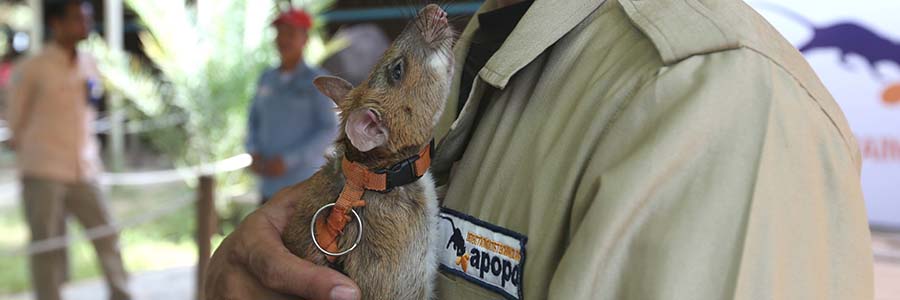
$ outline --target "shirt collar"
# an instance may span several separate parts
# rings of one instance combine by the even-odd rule
[[[500,89],[504,89],[510,78],[566,34],[598,8],[606,0],[537,0],[532,5],[500,48],[479,72],[479,76],[487,83]],[[460,37],[460,41],[465,41],[469,41],[479,25],[478,18],[472,18],[470,24]],[[479,10],[477,14],[499,8],[495,0],[487,0]],[[469,48],[467,42],[462,47]]]

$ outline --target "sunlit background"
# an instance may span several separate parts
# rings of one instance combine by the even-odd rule
[[[206,243],[213,247],[247,214],[256,207],[258,196],[251,176],[243,170],[251,160],[242,150],[248,107],[259,73],[277,62],[270,23],[278,11],[293,7],[303,8],[315,16],[315,26],[303,58],[309,63],[359,83],[375,59],[417,9],[416,1],[310,0],[304,1],[239,0],[94,0],[96,26],[94,35],[81,46],[96,57],[107,88],[96,129],[103,146],[107,170],[102,179],[121,233],[125,265],[132,274],[132,287],[138,299],[193,299],[195,293],[196,265]],[[877,299],[900,299],[900,217],[900,19],[896,18],[900,2],[878,0],[844,1],[783,0],[770,2],[748,1],[799,48],[823,37],[831,26],[850,23],[858,26],[868,39],[854,35],[840,37],[844,42],[809,48],[803,52],[842,106],[858,139],[864,160],[863,181],[874,238]],[[23,216],[13,153],[6,149],[0,150],[0,299],[29,299],[28,253],[69,245],[70,280],[64,292],[68,299],[105,299],[106,291],[89,238],[106,234],[103,230],[86,232],[70,221],[70,239],[28,245],[28,229]],[[41,47],[44,34],[40,14],[41,0],[0,0],[0,109],[13,62]],[[446,5],[456,27],[462,29],[481,1],[458,0]],[[870,43],[872,51],[853,51],[855,43]],[[198,220],[209,220],[209,231],[198,230]],[[0,141],[9,137],[4,126],[0,126]]]

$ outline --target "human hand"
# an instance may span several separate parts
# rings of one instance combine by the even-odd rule
[[[246,218],[222,243],[212,257],[204,281],[205,299],[293,299],[299,297],[312,300],[327,299],[343,300],[359,299],[360,293],[355,283],[349,278],[330,268],[313,264],[294,255],[285,247],[280,236],[294,210],[289,200],[284,193],[279,193],[275,197]]]

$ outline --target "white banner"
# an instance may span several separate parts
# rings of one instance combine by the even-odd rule
[[[900,17],[900,1],[868,0],[847,1],[829,0],[782,0],[765,2],[753,0],[747,2],[774,25],[777,29],[803,53],[842,108],[858,140],[863,157],[862,184],[871,225],[900,228]]]

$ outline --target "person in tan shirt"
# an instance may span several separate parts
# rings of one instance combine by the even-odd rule
[[[462,34],[455,48],[456,72],[445,112],[435,132],[439,142],[431,170],[443,188],[438,257],[441,271],[436,284],[437,299],[601,299],[620,300],[689,299],[872,299],[873,293],[871,244],[859,175],[861,159],[857,143],[840,109],[801,55],[760,16],[741,0],[557,0],[513,1],[487,0]],[[355,299],[359,295],[352,281],[338,273],[292,256],[278,237],[291,214],[290,198],[276,196],[229,235],[213,256],[205,283],[213,298],[254,299],[273,291],[313,299]]]
[[[23,188],[23,200],[33,242],[65,236],[66,218],[71,212],[87,229],[114,224],[97,181],[101,170],[98,146],[93,130],[94,109],[92,105],[98,98],[99,77],[93,60],[87,55],[76,50],[77,44],[86,38],[92,23],[90,5],[85,1],[51,1],[46,4],[48,26],[52,31],[52,40],[35,56],[27,58],[16,67],[10,87],[7,119],[11,133],[10,146],[15,150]],[[60,286],[67,279],[66,252],[65,248],[31,255],[31,270],[34,290],[38,300],[54,300],[60,298]],[[118,243],[118,235],[114,234],[92,240],[110,289],[110,299],[131,299],[127,287],[127,275],[123,265]]]

